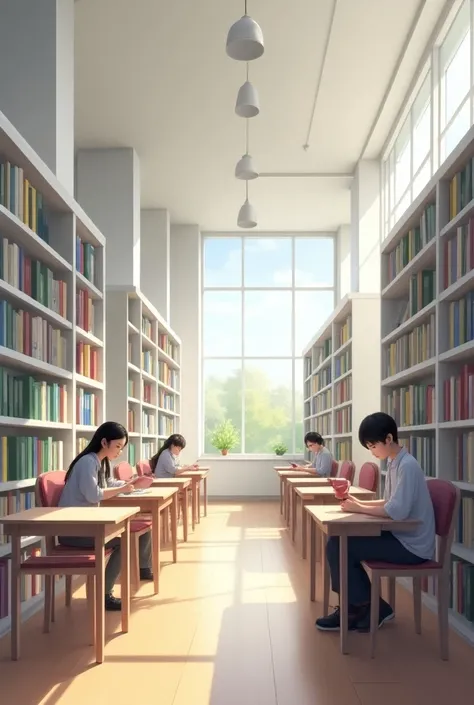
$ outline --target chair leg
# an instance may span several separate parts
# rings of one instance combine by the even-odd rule
[[[70,607],[71,606],[72,596],[72,577],[71,575],[67,575],[66,577],[65,575],[65,601],[66,607]]]
[[[416,634],[420,635],[422,631],[422,619],[421,580],[420,578],[413,578],[413,598],[414,616],[415,630]]]
[[[444,575],[438,577],[438,623],[439,627],[440,655],[442,660],[449,660],[449,621],[448,617],[449,603],[449,593],[448,576]]]
[[[388,577],[388,602],[392,608],[392,609],[395,614],[396,594],[396,579],[393,577]]]
[[[56,576],[53,576],[51,583],[51,622],[55,623],[55,594],[56,580]]]
[[[372,572],[371,593],[370,622],[370,657],[375,658],[376,639],[379,623],[380,599],[380,575],[376,572]]]
[[[95,598],[95,578],[92,574],[86,577],[86,594],[87,606],[89,614],[90,623],[91,631],[91,645],[95,647],[96,623]]]
[[[139,553],[139,535],[135,533],[131,535],[131,556],[130,561],[131,582],[135,590],[138,590],[140,585],[140,576]]]
[[[51,586],[55,576],[50,575],[46,575],[44,585],[44,609],[43,632],[48,634],[50,631],[51,615],[52,593],[52,588]]]

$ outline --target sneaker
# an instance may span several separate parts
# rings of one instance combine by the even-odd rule
[[[153,581],[154,578],[152,570],[149,568],[141,568],[140,571],[140,580],[143,581]]]
[[[339,631],[340,627],[340,608],[336,607],[333,613],[327,616],[316,619],[315,625],[319,630],[324,631]],[[348,626],[349,630],[355,629],[355,625],[358,620],[359,614],[349,613],[349,622]]]
[[[378,628],[382,627],[387,622],[393,619],[395,615],[390,605],[382,599],[380,599],[379,618]],[[357,621],[355,628],[360,632],[370,632],[370,606],[366,606],[364,612]]]
[[[120,599],[115,597],[111,594],[107,594],[105,597],[105,610],[108,611],[120,611],[121,609],[121,601]]]

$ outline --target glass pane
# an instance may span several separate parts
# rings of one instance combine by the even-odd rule
[[[413,198],[414,200],[426,185],[430,179],[431,173],[431,162],[429,157],[413,181]]]
[[[431,144],[431,113],[430,84],[431,76],[429,72],[416,98],[412,109],[413,129],[413,173],[417,172],[424,159],[429,155]]]
[[[246,357],[269,357],[292,356],[292,293],[288,291],[246,291],[244,295],[244,353]]]
[[[334,285],[334,239],[321,237],[297,237],[295,240],[295,286],[299,287],[318,286],[325,287]]]
[[[468,131],[470,126],[470,108],[469,101],[466,101],[451,125],[447,128],[446,132],[441,141],[441,159],[443,162]]]
[[[242,416],[242,373],[241,360],[205,360],[204,365],[204,446],[206,454],[219,452],[210,444],[210,435],[217,425],[226,420],[230,420],[240,433],[240,443],[231,452],[242,452],[241,434]]]
[[[206,237],[204,240],[204,270],[203,282],[205,287],[240,287],[242,284],[242,239],[238,237]]]
[[[205,291],[203,298],[203,356],[208,357],[240,357],[242,353],[242,293],[229,291]]]
[[[395,200],[398,201],[408,186],[410,179],[411,162],[410,151],[411,147],[409,118],[407,118],[395,143]]]
[[[300,358],[295,360],[295,452],[298,454],[304,454],[304,440],[303,417],[304,406],[303,373],[303,360]]]
[[[468,31],[460,46],[446,70],[444,77],[445,87],[444,120],[442,124],[442,129],[447,124],[459,106],[465,98],[470,88],[470,72],[468,68],[470,64],[470,34]]]
[[[334,291],[297,291],[295,294],[295,355],[301,355],[304,348],[334,310]]]
[[[283,443],[291,452],[293,443],[292,394],[292,360],[256,360],[248,359],[244,361],[245,415],[245,453],[273,453],[273,446],[277,443]]]
[[[260,238],[247,237],[244,241],[244,284],[248,287],[292,287],[292,242],[291,238],[264,237]]]
[[[396,222],[401,218],[408,208],[410,206],[411,202],[410,190],[408,190],[401,199],[400,203],[396,206],[395,213],[394,222]]]

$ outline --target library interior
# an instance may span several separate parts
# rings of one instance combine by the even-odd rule
[[[5,705],[128,705],[136,698],[147,705],[439,705],[471,701],[474,642],[474,0],[172,0],[0,0],[0,255],[0,701]]]

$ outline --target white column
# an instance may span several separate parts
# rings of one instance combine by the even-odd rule
[[[351,190],[351,265],[352,291],[358,291],[362,293],[376,293],[380,291],[380,253],[381,231],[380,204],[380,163],[375,160],[363,160],[357,165]]]
[[[341,225],[337,233],[336,238],[337,277],[337,296],[338,300],[342,299],[345,295],[352,291],[351,268],[351,229],[349,225]]]
[[[77,153],[76,176],[76,198],[107,239],[106,256],[106,286],[134,286],[140,289],[140,179],[139,162],[136,152],[131,148],[82,150]]]
[[[170,319],[170,220],[169,211],[162,209],[146,209],[141,211],[141,290],[168,323]]]
[[[74,189],[74,0],[0,0],[0,101],[0,109],[55,174],[64,187],[72,194]]]
[[[201,450],[200,430],[201,426],[201,279],[201,237],[198,225],[171,225],[171,326],[181,338],[182,344],[181,371],[181,431],[187,442],[186,457],[191,463],[197,458]]]

